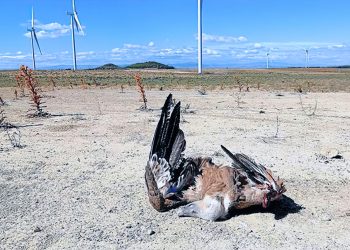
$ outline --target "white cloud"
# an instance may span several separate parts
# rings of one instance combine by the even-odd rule
[[[0,56],[0,58],[5,59],[22,59],[27,57],[27,55],[2,55],[4,56]]]
[[[343,48],[347,47],[343,44],[336,44],[332,45],[329,45],[328,48],[331,49],[336,49]]]
[[[96,53],[93,51],[89,51],[87,52],[81,52],[75,53],[79,56],[85,56],[89,55],[93,55]]]
[[[127,43],[123,45],[125,48],[132,49],[138,49],[144,47],[142,45],[136,44],[131,44]]]
[[[148,44],[149,47],[153,47],[155,45],[153,41],[150,41]]]
[[[69,35],[71,30],[70,25],[66,25],[55,22],[44,24],[43,24],[38,21],[36,21],[37,23],[35,27],[36,31],[36,34],[38,38],[56,38],[64,36]],[[24,35],[29,38],[31,37],[31,36],[30,32],[26,32]],[[79,33],[80,32],[76,33],[79,34]]]
[[[110,51],[113,53],[124,53],[128,51],[128,49],[124,48],[114,48]]]
[[[219,51],[212,49],[206,48],[203,50],[205,56],[206,55],[211,55],[218,56],[219,55]]]
[[[248,40],[245,36],[241,36],[237,37],[230,36],[212,35],[204,33],[203,34],[203,41],[214,42],[227,43],[231,43],[244,42]]]

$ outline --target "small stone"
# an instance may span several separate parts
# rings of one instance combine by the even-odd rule
[[[130,224],[125,227],[127,228],[132,228],[132,226]]]
[[[36,227],[34,230],[35,233],[43,231],[42,230],[40,227]]]
[[[155,231],[151,230],[150,231],[149,229],[148,234],[151,235],[155,234]]]

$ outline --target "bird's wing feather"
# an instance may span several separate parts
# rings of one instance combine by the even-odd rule
[[[243,154],[238,153],[234,154],[229,151],[228,149],[221,145],[222,148],[227,155],[231,158],[233,167],[238,168],[246,172],[249,178],[254,181],[258,184],[263,184],[267,182],[271,184],[273,188],[277,191],[277,185],[275,180],[272,176],[263,165],[257,163],[252,159],[249,157]]]
[[[180,101],[175,106],[171,94],[169,94],[162,108],[162,112],[154,134],[148,161],[147,165],[153,174],[154,182],[149,183],[156,183],[158,190],[163,196],[163,198],[169,198],[176,194],[180,195],[183,188],[194,182],[194,176],[197,172],[198,167],[195,162],[190,158],[184,158],[183,153],[186,146],[186,141],[183,131],[179,128],[180,120]],[[175,199],[180,197],[171,197]]]

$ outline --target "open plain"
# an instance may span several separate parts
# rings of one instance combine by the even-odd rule
[[[205,76],[205,84],[192,72],[165,73],[141,72],[145,80],[149,111],[140,110],[139,94],[134,86],[133,72],[123,72],[125,79],[110,71],[106,81],[99,72],[85,71],[75,78],[62,77],[63,72],[38,72],[43,83],[45,110],[52,115],[47,118],[30,118],[26,116],[29,105],[29,97],[14,98],[15,80],[11,71],[1,72],[0,95],[6,104],[2,106],[8,122],[17,126],[21,134],[20,148],[12,146],[8,137],[15,129],[0,130],[0,249],[257,249],[350,249],[350,80],[348,71],[328,70],[307,72],[275,70],[270,73],[255,71],[232,72],[228,74],[213,72]],[[243,152],[271,169],[285,181],[287,191],[283,200],[273,203],[269,209],[253,208],[235,213],[227,221],[211,222],[190,218],[178,218],[176,211],[157,213],[148,202],[143,175],[154,131],[160,115],[160,108],[170,91],[176,100],[181,100],[183,109],[181,125],[187,140],[186,155],[210,155],[215,162],[230,164],[229,158],[224,155],[220,148],[221,143],[234,152]],[[218,74],[218,78],[211,85],[211,78]],[[206,91],[204,96],[197,90]],[[237,89],[242,84],[242,93]],[[46,73],[54,76],[45,78]]]

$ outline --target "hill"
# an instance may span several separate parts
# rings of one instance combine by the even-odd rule
[[[100,70],[107,70],[120,69],[120,67],[114,64],[110,63],[106,64],[105,64],[96,68],[93,69]]]
[[[136,63],[128,66],[125,68],[134,69],[174,69],[174,67],[172,66],[167,65],[160,63],[152,61],[147,61],[149,62],[140,63]]]

